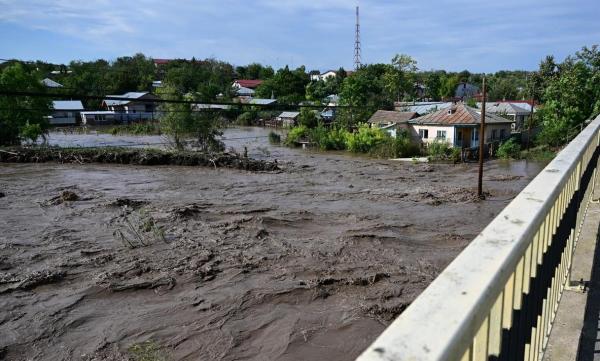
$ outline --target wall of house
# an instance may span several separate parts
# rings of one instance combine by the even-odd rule
[[[420,133],[420,130],[428,130],[428,139],[420,139],[424,143],[431,143],[435,141],[438,130],[442,131],[446,131],[446,136],[445,141],[448,143],[453,144],[454,139],[455,135],[455,131],[453,126],[447,126],[425,125],[411,125],[417,135]]]
[[[511,125],[510,123],[506,123],[504,124],[486,124],[485,135],[486,143],[490,142],[491,141],[497,141],[502,140],[501,137],[501,130],[504,129],[504,137],[505,139],[511,136]],[[496,138],[492,138],[493,132],[495,129],[496,131]]]

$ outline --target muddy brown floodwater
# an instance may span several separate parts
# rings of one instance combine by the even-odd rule
[[[279,173],[254,173],[225,169],[178,167],[139,167],[96,165],[0,165],[0,231],[0,360],[126,360],[132,346],[151,340],[166,360],[353,360],[378,335],[539,171],[543,165],[523,162],[505,164],[495,160],[486,164],[485,189],[490,193],[487,201],[475,201],[476,165],[418,165],[278,148],[271,151],[279,156],[285,170]]]

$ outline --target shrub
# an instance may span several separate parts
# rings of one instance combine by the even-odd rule
[[[20,134],[21,138],[25,139],[26,140],[31,141],[31,143],[35,143],[39,137],[43,135],[44,133],[40,124],[34,123],[36,124],[30,124],[29,122],[25,122],[27,123],[21,128]]]
[[[311,109],[306,108],[302,108],[300,112],[300,114],[298,118],[298,124],[301,125],[311,128],[317,127],[319,125],[317,112]]]
[[[508,159],[519,159],[521,156],[521,148],[519,144],[512,138],[507,141],[503,142],[498,149],[496,154],[499,158]]]
[[[243,113],[238,116],[236,121],[238,125],[246,126],[250,126],[254,124],[258,117],[258,114],[254,111],[248,111]]]
[[[366,153],[370,152],[376,146],[381,143],[389,137],[385,132],[380,129],[374,128],[370,128],[368,124],[360,124],[357,132],[353,133],[348,133],[346,137],[346,145],[347,149],[353,152],[357,152]]]
[[[272,144],[280,144],[281,142],[281,136],[278,134],[272,131],[271,131],[268,136],[269,142]]]
[[[433,159],[444,159],[448,156],[451,151],[449,146],[448,143],[441,141],[435,140],[435,141],[429,144],[427,148],[427,152],[429,156]]]
[[[287,135],[285,142],[286,145],[291,146],[296,146],[299,141],[303,138],[305,138],[308,136],[309,130],[306,126],[301,125],[291,128]]]

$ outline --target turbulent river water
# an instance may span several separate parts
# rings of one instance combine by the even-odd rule
[[[0,164],[0,239],[0,360],[127,360],[131,346],[150,341],[167,360],[352,360],[389,324],[543,167],[542,163],[487,161],[484,186],[489,198],[480,202],[475,196],[477,167],[473,164],[411,164],[357,157],[342,153],[323,153],[269,145],[265,128],[226,129],[225,143],[241,152],[245,146],[251,158],[278,159],[284,170],[276,173],[254,173],[228,169],[181,167],[140,167],[110,165]],[[74,146],[115,145],[165,142],[161,137],[117,137],[102,135],[68,135],[56,133],[50,136],[51,144]]]

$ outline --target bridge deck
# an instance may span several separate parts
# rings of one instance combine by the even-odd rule
[[[546,361],[569,361],[577,359],[575,355],[579,352],[577,360],[582,361],[600,360],[600,342],[599,320],[600,306],[600,247],[595,247],[599,238],[600,212],[600,204],[591,202],[589,206],[586,218],[581,231],[581,236],[575,251],[571,279],[574,284],[582,280],[588,284],[589,289],[585,293],[573,291],[566,291],[562,297],[544,357]],[[597,199],[600,195],[600,181],[597,181],[594,187],[594,194],[592,199]]]

